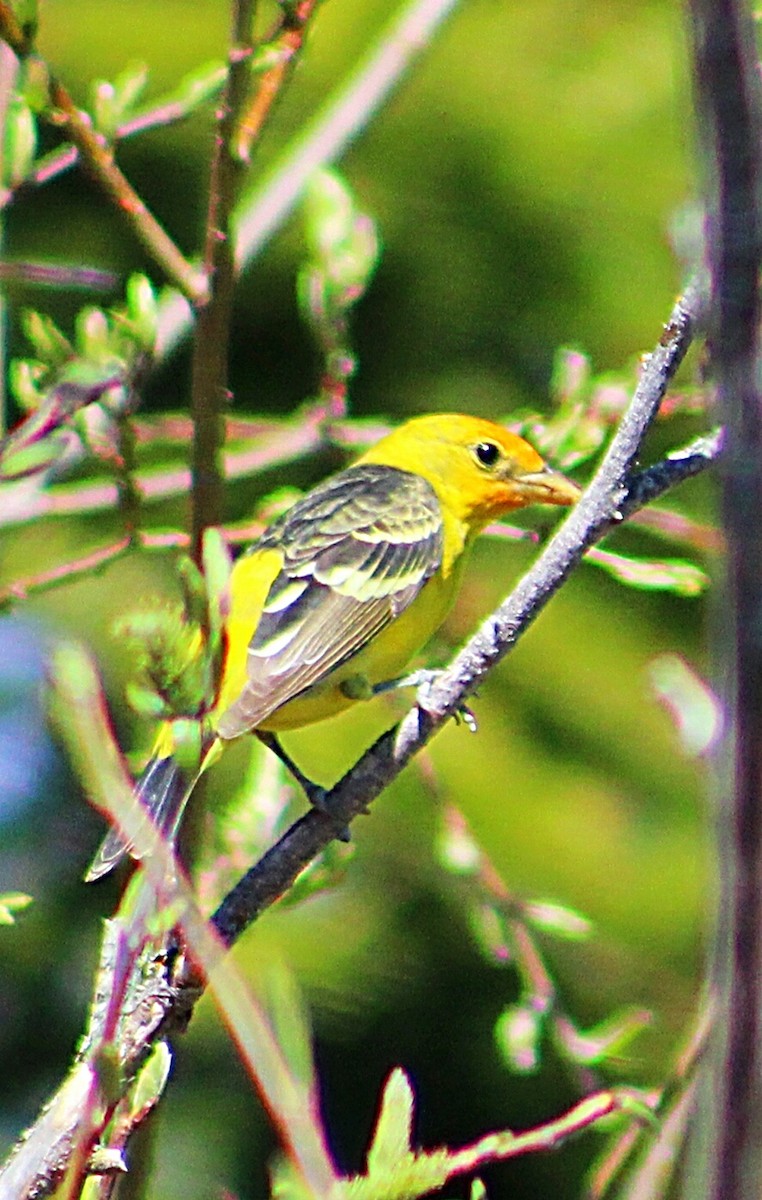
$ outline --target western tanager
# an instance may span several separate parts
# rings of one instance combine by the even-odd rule
[[[489,521],[532,503],[571,505],[580,493],[577,485],[550,467],[524,439],[489,421],[467,415],[443,414],[411,419],[371,447],[356,463],[315,487],[280,517],[236,563],[232,571],[225,665],[215,706],[208,718],[204,762],[214,745],[253,731],[264,734],[297,728],[332,716],[397,676],[441,624],[454,599],[469,546]],[[154,752],[137,786],[138,796],[161,828],[174,828],[195,781],[182,772],[172,756],[171,724],[161,729]],[[104,842],[86,878],[93,880],[108,872],[126,849],[116,830]]]

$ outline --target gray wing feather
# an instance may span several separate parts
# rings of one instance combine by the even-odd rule
[[[278,546],[284,553],[283,567],[271,585],[260,621],[249,645],[248,682],[239,698],[220,717],[217,728],[221,737],[229,738],[256,727],[278,708],[312,686],[353,656],[409,605],[441,563],[443,544],[442,514],[437,497],[430,485],[418,475],[379,465],[363,464],[340,473],[305,496],[263,535],[254,549]]]

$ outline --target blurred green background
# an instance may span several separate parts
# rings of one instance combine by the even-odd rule
[[[353,830],[355,853],[342,886],[299,907],[268,912],[235,953],[253,976],[281,957],[293,967],[310,1003],[328,1127],[338,1162],[346,1171],[360,1168],[383,1078],[397,1062],[409,1069],[420,1097],[418,1136],[424,1145],[457,1144],[506,1124],[520,1129],[557,1114],[578,1096],[578,1081],[549,1048],[541,1069],[529,1078],[510,1074],[495,1045],[493,1023],[518,991],[513,971],[486,964],[474,942],[456,882],[440,868],[433,850],[445,798],[459,805],[511,891],[577,906],[596,924],[587,944],[546,944],[566,1008],[585,1026],[628,1004],[650,1008],[655,1020],[620,1063],[622,1080],[658,1084],[695,1004],[710,879],[705,848],[703,767],[684,758],[669,718],[649,690],[647,665],[660,650],[676,649],[704,668],[702,602],[625,590],[592,567],[582,568],[475,701],[479,736],[453,725],[431,747],[435,789],[412,768]],[[553,355],[558,344],[575,344],[591,355],[595,371],[622,371],[657,340],[683,276],[669,232],[694,193],[688,77],[680,6],[664,3],[472,0],[453,14],[414,70],[341,164],[362,203],[378,220],[385,252],[353,327],[361,368],[352,389],[351,412],[396,418],[422,411],[462,409],[498,418],[525,404],[545,410]],[[36,901],[15,930],[2,930],[0,1139],[8,1145],[63,1073],[83,1022],[103,917],[116,897],[115,884],[86,888],[79,880],[102,829],[46,735],[39,698],[46,646],[72,633],[94,649],[109,689],[118,733],[127,747],[147,743],[122,699],[130,658],[111,631],[127,603],[172,586],[171,560],[136,558],[19,607],[0,627],[7,665],[0,688],[0,775],[20,781],[2,810],[1,887],[33,892]],[[179,1049],[175,1080],[157,1127],[155,1196],[193,1200],[228,1189],[246,1198],[263,1194],[271,1134],[209,1002],[204,1001]],[[40,48],[82,102],[90,76],[111,78],[131,59],[147,61],[157,95],[198,64],[224,54],[229,16],[222,2],[47,0],[42,12]],[[245,277],[239,290],[232,361],[236,412],[287,414],[315,390],[318,359],[297,314],[294,283],[302,252],[299,222],[292,219]],[[155,274],[89,184],[73,173],[13,206],[6,224],[6,256]],[[200,247],[211,122],[208,114],[124,144],[119,160],[147,201],[188,253]],[[262,171],[356,61],[390,16],[381,0],[330,0],[320,12],[304,59],[253,168]],[[101,513],[87,519],[41,522],[2,534],[2,581],[62,561],[117,532],[116,517]],[[528,544],[482,540],[459,605],[435,650],[442,660],[507,591],[535,553]],[[594,1133],[559,1153],[497,1167],[486,1176],[490,1196],[573,1198],[601,1137]],[[292,737],[289,744],[307,770],[329,782],[389,723],[390,708],[380,703]],[[229,517],[245,515],[261,495],[282,483],[308,484],[337,463],[324,456],[230,490]],[[186,406],[189,369],[185,348],[154,373],[145,402],[153,412]],[[20,354],[19,307],[31,303],[70,323],[83,295],[11,289],[11,351]],[[704,519],[711,513],[711,487],[698,480],[669,502]],[[682,440],[702,427],[685,419],[656,431],[649,454]],[[152,506],[149,519],[161,526],[184,520],[185,505]],[[618,549],[659,547],[624,531],[611,541]]]

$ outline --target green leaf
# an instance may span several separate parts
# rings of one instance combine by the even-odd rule
[[[114,81],[114,89],[119,125],[130,115],[145,90],[149,79],[149,71],[145,62],[136,61],[127,64],[117,76]]]
[[[150,685],[133,680],[129,680],[125,686],[125,695],[128,703],[135,713],[147,720],[157,720],[171,716],[171,712],[166,702]]]
[[[628,586],[644,590],[663,591],[687,597],[693,597],[703,592],[709,584],[709,577],[702,569],[689,561],[678,559],[646,560],[628,557],[598,548],[594,548],[586,554],[586,561],[591,562]]]
[[[62,448],[60,438],[54,435],[36,440],[17,449],[11,448],[4,452],[0,461],[0,478],[8,480],[24,478],[48,469],[60,458]]]
[[[313,174],[306,189],[303,206],[306,238],[310,260],[299,276],[298,291],[302,309],[309,322],[318,326],[333,323],[363,295],[378,262],[380,247],[374,223],[368,215],[360,211],[348,186],[335,170],[321,169]]]
[[[205,623],[207,616],[207,591],[204,576],[194,562],[187,555],[183,555],[178,559],[177,570],[182,589],[185,608],[189,619],[193,622],[200,624]]]
[[[663,1127],[658,1114],[654,1111],[653,1100],[650,1094],[646,1092],[641,1092],[634,1088],[616,1088],[616,1094],[621,1112],[635,1117],[649,1125],[653,1129],[658,1130]]]
[[[198,720],[177,719],[172,722],[173,742],[173,756],[183,772],[192,777],[199,771],[201,762],[202,732],[201,724]]]
[[[47,373],[47,368],[43,363],[26,359],[13,359],[10,364],[9,373],[9,384],[14,398],[20,407],[27,413],[35,411],[43,401],[45,393],[38,385],[44,378]]]
[[[38,358],[49,367],[58,368],[74,356],[74,348],[50,317],[35,310],[26,309],[22,311],[21,321],[24,334],[31,343]]]
[[[399,1161],[394,1168],[383,1174],[361,1175],[342,1182],[331,1193],[333,1200],[415,1200],[439,1189],[445,1184],[451,1173],[451,1159],[446,1150],[416,1153],[410,1152]]]
[[[98,132],[110,141],[114,139],[121,124],[131,115],[135,105],[145,89],[148,79],[148,69],[144,63],[131,63],[126,66],[113,82],[105,80],[94,80],[90,87],[94,126]]]
[[[38,115],[46,111],[49,103],[50,89],[49,73],[46,63],[35,55],[30,55],[22,65],[22,74],[19,81],[19,89],[33,112]],[[36,0],[30,0],[29,8],[35,10],[35,16],[32,20],[32,24],[36,23]]]
[[[137,1124],[153,1109],[163,1093],[168,1080],[172,1062],[172,1055],[167,1043],[162,1041],[155,1044],[147,1060],[141,1069],[131,1090],[129,1098],[130,1116]]]
[[[156,602],[119,619],[114,625],[115,637],[132,640],[134,648],[135,670],[139,690],[134,698],[142,710],[155,705],[157,714],[162,711],[158,702],[165,704],[167,714],[190,719],[191,725],[207,705],[211,682],[208,659],[199,625],[188,620],[182,605]],[[153,701],[148,697],[152,691],[158,699]]]
[[[495,1025],[495,1035],[500,1051],[513,1071],[523,1074],[535,1073],[540,1064],[541,1045],[545,1024],[545,1015],[529,1004],[519,1002],[505,1008]]]
[[[30,895],[19,892],[10,892],[6,893],[0,893],[0,925],[13,925],[17,914],[23,911],[32,903],[33,899]]]
[[[682,748],[688,756],[695,757],[707,754],[716,744],[722,732],[724,723],[722,705],[713,691],[679,655],[666,653],[658,656],[649,664],[648,670],[652,686],[657,697],[667,709],[674,722]]]
[[[215,61],[204,64],[184,77],[180,82],[175,93],[178,102],[184,106],[186,112],[190,113],[202,104],[216,95],[224,85],[227,75],[227,67]]]
[[[88,306],[83,308],[78,312],[75,323],[75,335],[77,349],[82,356],[95,362],[101,362],[106,358],[110,359],[112,355],[110,343],[110,328],[105,312],[97,307]]]
[[[126,289],[127,305],[127,318],[141,348],[147,351],[152,351],[155,345],[158,327],[158,311],[156,294],[148,277],[139,273],[133,273],[128,280]]]
[[[9,99],[5,115],[2,162],[3,174],[0,184],[8,188],[14,188],[25,180],[33,163],[37,145],[36,123],[34,114],[24,98],[17,93],[13,93]]]
[[[309,181],[304,194],[305,231],[309,248],[317,259],[328,261],[341,250],[351,237],[355,215],[354,196],[338,171],[327,168],[321,168],[314,172]]]
[[[463,820],[447,818],[442,824],[436,847],[438,860],[444,868],[456,874],[472,875],[479,871],[482,861],[481,851]]]
[[[651,1014],[647,1010],[632,1008],[613,1015],[586,1031],[576,1029],[567,1018],[561,1031],[556,1030],[556,1043],[567,1059],[582,1066],[596,1066],[612,1059],[621,1057],[622,1052],[651,1022]]]
[[[491,962],[503,965],[510,961],[513,956],[511,948],[506,937],[506,932],[502,914],[494,904],[480,901],[469,906],[467,913],[469,925],[478,947]]]
[[[410,1153],[414,1110],[414,1094],[408,1077],[402,1068],[397,1067],[390,1075],[383,1092],[380,1111],[367,1157],[367,1173],[369,1177],[384,1176],[392,1172]]]
[[[93,125],[96,131],[109,141],[113,140],[119,120],[119,113],[115,89],[112,83],[106,80],[93,80],[90,85],[90,102],[92,111]]]
[[[593,926],[587,917],[572,908],[555,903],[544,901],[529,901],[522,905],[523,912],[530,923],[545,932],[573,941],[581,941],[587,939],[593,931]]]

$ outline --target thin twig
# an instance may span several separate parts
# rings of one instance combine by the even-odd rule
[[[292,73],[303,47],[308,26],[320,0],[297,0],[297,3],[283,4],[277,29],[265,39],[268,54],[274,59],[272,66],[262,72],[239,118],[233,137],[232,150],[242,161],[250,161],[253,146],[257,143],[277,101]]]
[[[178,123],[191,115],[199,101],[195,99],[191,102],[184,98],[174,98],[167,100],[160,100],[137,112],[117,127],[113,135],[114,142],[119,142],[146,132]],[[12,203],[20,193],[28,189],[43,186],[73,167],[79,160],[79,151],[75,145],[67,144],[42,156],[33,167],[28,175],[15,188],[0,196],[0,211]],[[226,72],[221,66],[218,73],[217,91],[223,87]],[[207,96],[212,97],[214,93],[214,81],[210,78]]]
[[[0,203],[2,198],[4,184],[10,177],[9,165],[5,160],[7,119],[18,77],[19,61],[8,44],[3,41],[0,45]],[[7,429],[6,400],[7,314],[7,304],[4,294],[0,290],[0,443]],[[5,237],[5,224],[0,210],[0,256],[3,252]]]
[[[231,242],[231,217],[243,180],[243,164],[232,152],[231,141],[245,104],[248,86],[254,0],[237,0],[232,6],[233,19],[227,78],[218,116],[211,164],[204,259],[207,276],[213,282],[209,302],[199,314],[194,334],[191,385],[191,408],[194,430],[192,451],[191,526],[191,547],[194,560],[201,565],[203,533],[206,527],[221,523],[223,503],[223,477],[221,459],[225,431],[224,414],[230,399],[228,387],[228,355],[235,282],[234,252]]]
[[[550,1150],[611,1114],[628,1110],[628,1101],[637,1100],[641,1107],[645,1107],[644,1095],[624,1088],[619,1088],[589,1096],[577,1104],[560,1118],[522,1133],[499,1132],[487,1135],[472,1146],[448,1154],[448,1161],[452,1164],[449,1177],[476,1171],[495,1161],[502,1161],[528,1153]]]
[[[139,195],[116,164],[112,147],[95,132],[88,118],[77,108],[67,90],[55,77],[51,76],[49,82],[51,102],[65,116],[65,128],[72,142],[78,149],[84,166],[99,187],[111,200],[138,239],[167,277],[193,305],[203,305],[210,294],[206,274],[188,261],[147,207]]]
[[[694,78],[710,180],[708,247],[713,286],[709,335],[712,367],[721,415],[727,426],[727,447],[721,473],[723,518],[728,548],[722,629],[723,675],[728,730],[721,755],[718,824],[720,871],[720,910],[715,937],[714,976],[719,1002],[715,1055],[704,1131],[705,1156],[692,1181],[708,1199],[735,1200],[762,1194],[762,804],[762,620],[759,612],[762,575],[762,398],[760,391],[760,270],[762,266],[762,103],[755,27],[750,7],[742,0],[693,0]]]
[[[339,445],[358,444],[343,434],[349,425],[325,426],[323,407],[301,409],[296,416],[282,421],[269,419],[261,424],[255,445],[243,449],[227,451],[223,456],[224,475],[228,481],[249,477],[296,460],[312,452],[329,439]],[[37,489],[33,482],[25,479],[18,483],[0,484],[0,528],[16,527],[44,517],[60,517],[113,509],[117,502],[117,489],[113,481],[67,484],[42,491]],[[172,469],[154,468],[135,472],[133,480],[140,493],[142,504],[188,494],[191,480],[190,472],[185,466]],[[231,437],[235,437],[236,422],[225,422]],[[372,430],[367,432],[367,441],[373,440]]]
[[[96,574],[112,563],[125,556],[137,546],[145,550],[188,550],[188,535],[178,532],[152,533],[133,529],[129,534],[106,546],[100,547],[82,556],[33,575],[17,578],[5,585],[0,586],[0,612],[15,603]],[[237,541],[237,534],[232,534],[228,540],[233,544]]]
[[[70,583],[92,574],[121,557],[131,548],[132,541],[131,537],[123,537],[114,543],[30,577],[17,579],[0,588],[0,611],[11,603],[26,599],[30,596],[43,593],[64,583]]]
[[[11,5],[7,0],[0,0],[0,38],[5,41],[19,58],[23,58],[30,52],[30,40],[15,14]]]

